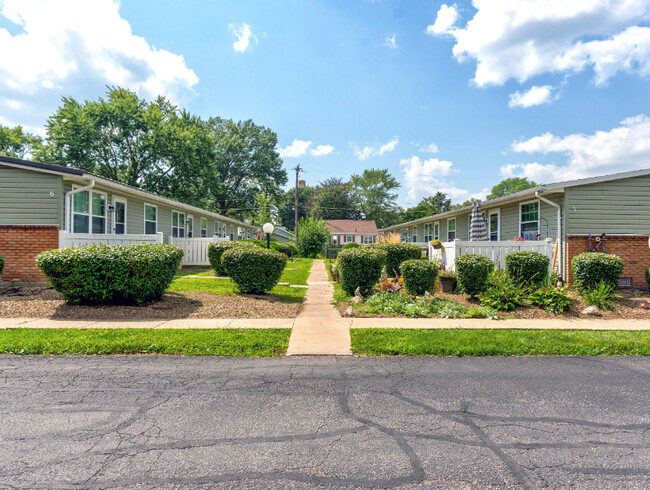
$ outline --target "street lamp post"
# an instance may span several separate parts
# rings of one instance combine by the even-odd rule
[[[271,233],[273,233],[274,229],[274,228],[273,224],[269,223],[265,223],[263,226],[263,230],[266,234],[267,240],[267,249],[270,249],[270,243]]]

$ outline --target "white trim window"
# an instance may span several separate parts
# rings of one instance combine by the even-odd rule
[[[353,235],[346,235],[345,237],[345,241],[346,243],[350,243],[354,242],[354,238]]]
[[[122,235],[127,233],[127,200],[123,198],[119,197],[113,196],[113,234]]]
[[[186,221],[185,220],[186,236],[188,238],[193,238],[193,229],[194,219],[192,215],[188,215]]]
[[[433,240],[432,235],[433,237],[432,230],[432,223],[425,223],[424,226],[424,243],[428,243]]]
[[[205,238],[203,237],[207,237],[207,219],[203,218],[200,218],[200,237]]]
[[[540,231],[539,228],[539,207],[540,209],[539,201],[533,201],[520,204],[520,220],[519,222],[520,236],[526,240],[538,240]]]
[[[172,211],[172,226],[171,231],[172,237],[179,238],[185,238],[185,222],[186,218],[186,214],[178,211]]]
[[[157,234],[157,206],[144,203],[144,234]]]
[[[412,243],[416,243],[417,241],[417,226],[413,226],[412,228],[412,232],[411,241]]]
[[[368,244],[373,243],[373,236],[371,235],[364,235],[363,238],[363,242],[364,244]]]
[[[239,240],[244,239],[244,228],[240,227],[237,227],[237,239]]]
[[[215,221],[214,224],[214,236],[218,237],[222,237],[223,235],[222,224],[218,222]]]
[[[440,238],[440,223],[438,222],[434,222],[433,227],[433,240],[439,240]]]
[[[449,218],[447,221],[447,241],[452,241],[456,239],[456,218]]]
[[[407,243],[409,238],[408,235],[408,228],[403,228],[401,231],[401,241]]]
[[[488,211],[488,221],[487,225],[488,233],[488,237],[490,241],[499,241],[501,237],[500,236],[500,209]]]
[[[73,226],[73,233],[81,233],[106,234],[106,194],[95,191],[83,191],[73,194],[73,216],[72,220]]]

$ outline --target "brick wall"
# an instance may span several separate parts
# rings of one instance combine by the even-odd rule
[[[650,266],[650,249],[648,245],[648,236],[606,236],[605,249],[606,253],[616,255],[622,258],[625,262],[625,266],[622,277],[630,277],[632,280],[632,287],[639,288],[645,288],[646,286],[644,271],[646,267]],[[569,282],[572,281],[570,264],[573,257],[582,253],[589,251],[588,238],[585,236],[570,236],[567,236],[566,270],[568,271]],[[598,251],[603,251],[600,247]]]
[[[58,240],[59,226],[53,226],[0,225],[0,254],[5,260],[4,270],[0,280],[5,281],[36,282],[44,282],[45,278],[35,264],[35,257],[42,252],[58,248]]]

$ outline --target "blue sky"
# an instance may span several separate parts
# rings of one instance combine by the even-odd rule
[[[198,115],[252,120],[276,130],[286,169],[300,163],[306,170],[304,178],[312,185],[330,176],[347,177],[366,168],[388,168],[402,184],[399,202],[408,206],[441,189],[457,202],[482,194],[506,176],[527,176],[543,183],[650,166],[650,4],[649,0],[629,0],[624,6],[609,0],[572,1],[541,0],[455,2],[390,0],[288,1],[228,1],[68,0],[46,3],[39,0],[0,0],[0,123],[40,129],[63,95],[92,100],[104,94],[107,84],[123,85],[149,98],[162,93]]]

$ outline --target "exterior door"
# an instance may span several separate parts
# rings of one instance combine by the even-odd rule
[[[113,218],[113,233],[119,235],[126,234],[126,201],[122,199],[113,197],[113,202],[114,211]]]
[[[192,216],[188,216],[187,219],[187,226],[186,237],[188,238],[192,238],[193,236],[193,224],[194,220]]]

